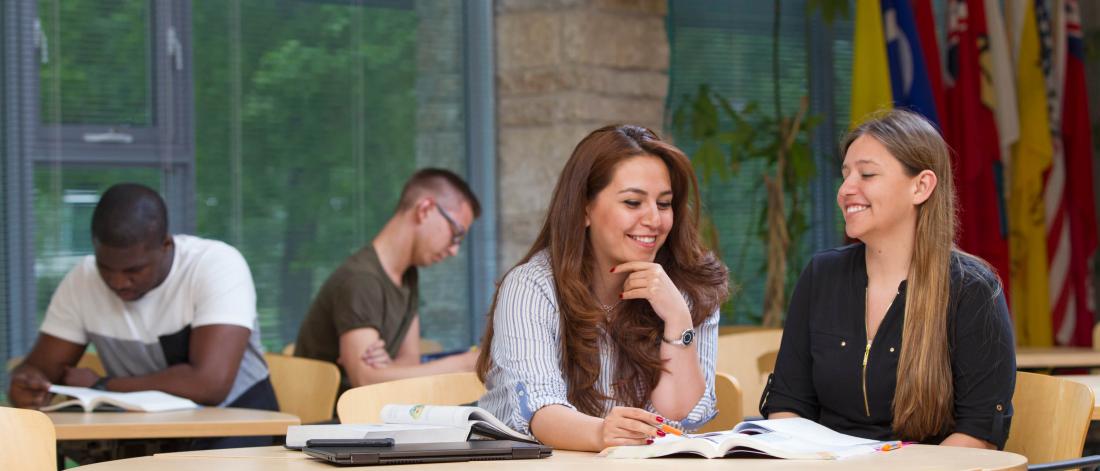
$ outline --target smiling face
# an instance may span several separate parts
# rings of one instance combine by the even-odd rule
[[[911,235],[915,227],[918,205],[928,198],[928,191],[919,183],[922,175],[910,176],[901,163],[877,140],[869,135],[863,135],[855,140],[848,148],[841,171],[843,182],[838,191],[837,202],[844,216],[847,236],[866,242],[886,241],[907,231]]]
[[[605,269],[630,261],[653,261],[658,251],[663,245],[673,225],[672,190],[668,168],[662,160],[654,156],[645,155],[625,159],[615,168],[610,182],[589,203],[586,209],[586,224],[588,228],[590,241],[600,268]]]

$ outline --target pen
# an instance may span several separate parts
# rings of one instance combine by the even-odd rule
[[[662,423],[658,429],[664,432],[669,433],[680,436],[683,436],[683,432],[678,429],[667,424]]]
[[[903,443],[899,441],[892,441],[884,444],[879,447],[879,451],[883,451],[884,452],[893,450],[898,449],[902,447]]]

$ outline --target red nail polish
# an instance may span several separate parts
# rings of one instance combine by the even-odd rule
[[[660,416],[657,416],[656,419],[659,423],[663,423],[664,422],[664,418]]]
[[[613,267],[610,269],[610,273],[614,273],[615,271],[615,267]]]
[[[664,431],[658,430],[656,432],[659,437],[663,437],[667,434]]]
[[[652,439],[647,439],[646,442],[647,445],[649,445],[653,443],[655,441]]]
[[[619,299],[623,299],[623,293],[620,293],[619,295]]]

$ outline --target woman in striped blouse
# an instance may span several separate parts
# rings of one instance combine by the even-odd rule
[[[643,444],[664,433],[657,428],[664,422],[694,430],[715,415],[714,374],[719,307],[728,296],[727,268],[702,244],[698,231],[699,199],[695,174],[687,157],[677,148],[660,140],[652,131],[637,125],[606,126],[591,133],[578,144],[558,179],[541,232],[526,256],[506,276],[496,294],[478,364],[478,374],[489,390],[478,403],[512,427],[556,448],[595,451],[614,445]]]

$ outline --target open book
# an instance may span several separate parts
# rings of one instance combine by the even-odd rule
[[[804,418],[788,418],[742,422],[729,431],[698,434],[688,434],[682,437],[670,434],[657,439],[651,445],[610,447],[601,452],[602,456],[613,458],[648,458],[682,453],[693,454],[709,458],[732,457],[768,457],[794,459],[839,459],[874,452],[883,442],[842,434]]]
[[[308,439],[320,439],[392,438],[397,444],[456,442],[483,439],[505,439],[536,443],[533,437],[516,432],[482,408],[469,406],[409,405],[397,405],[391,404],[383,407],[380,413],[382,424],[354,424],[289,426],[284,446],[294,449],[304,447]]]
[[[72,397],[72,399],[43,407],[39,410],[46,411],[52,411],[74,407],[78,407],[87,412],[95,410],[115,410],[154,412],[198,408],[199,406],[191,400],[159,391],[142,391],[125,393],[121,392],[111,392],[87,388],[56,385],[51,385],[49,391],[53,393]]]

